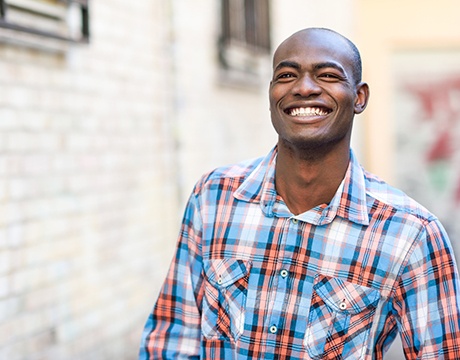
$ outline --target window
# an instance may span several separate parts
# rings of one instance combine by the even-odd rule
[[[0,33],[2,41],[17,42],[28,42],[32,41],[38,44],[46,39],[51,39],[66,42],[77,42],[84,43],[89,41],[88,0],[0,0]]]
[[[224,80],[247,85],[260,83],[260,76],[265,66],[271,52],[269,0],[221,0],[221,34],[219,44],[219,60],[221,68],[221,75]]]

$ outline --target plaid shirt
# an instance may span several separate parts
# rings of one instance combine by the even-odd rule
[[[362,169],[352,153],[346,176],[330,204],[320,206],[294,217],[275,190],[274,176],[277,148],[266,157],[255,161],[218,169],[202,178],[197,184],[189,200],[184,216],[176,254],[154,309],[145,326],[139,359],[381,359],[399,331],[407,359],[460,359],[459,280],[452,249],[446,234],[436,217],[405,195]]]

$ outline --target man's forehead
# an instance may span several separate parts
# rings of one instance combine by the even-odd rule
[[[274,54],[273,61],[273,66],[274,68],[282,61],[289,58],[294,58],[307,56],[311,57],[322,54],[328,54],[333,59],[339,61],[352,61],[352,53],[348,43],[339,35],[333,32],[319,29],[305,29],[294,34],[281,43]]]

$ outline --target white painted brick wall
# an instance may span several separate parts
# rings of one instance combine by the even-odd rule
[[[170,27],[165,4],[161,1],[139,0],[133,3],[105,0],[91,2],[92,39],[90,45],[74,46],[65,54],[54,54],[0,43],[0,359],[128,359],[136,357],[143,325],[153,304],[171,255],[178,229],[177,195],[174,168],[166,159],[175,159],[171,130],[167,123],[172,103],[165,78],[169,71],[166,30]]]

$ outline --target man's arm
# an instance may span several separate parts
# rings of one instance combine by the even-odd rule
[[[395,297],[395,308],[399,315],[401,337],[405,355],[407,359],[460,359],[460,310],[459,306],[460,294],[459,276],[451,245],[446,233],[437,220],[427,224],[426,228],[422,231],[410,257],[407,265],[403,271]]]
[[[202,281],[201,250],[200,246],[201,234],[201,220],[195,196],[192,194],[186,208],[182,224],[175,256],[161,290],[156,304],[148,319],[143,332],[139,360],[155,359],[199,359],[201,328],[200,310],[202,299],[201,285]]]

